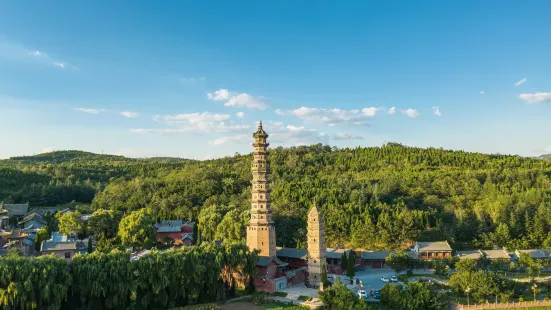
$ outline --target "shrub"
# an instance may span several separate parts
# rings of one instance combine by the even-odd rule
[[[301,296],[303,295],[299,296],[298,300],[303,301],[309,301],[313,299],[309,296]]]
[[[274,293],[275,296],[283,297],[286,297],[288,294],[285,292],[278,292],[280,291]]]

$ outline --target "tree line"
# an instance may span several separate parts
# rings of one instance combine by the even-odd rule
[[[190,247],[162,252],[153,252],[132,263],[130,261],[130,254],[119,251],[108,253],[95,252],[87,255],[76,255],[70,264],[53,256],[43,256],[34,258],[0,257],[0,308],[5,309],[164,309],[176,307],[223,300],[235,295],[237,287],[247,286],[252,289],[248,280],[253,276],[258,253],[249,251],[245,245],[239,244],[216,246],[211,243],[205,243],[198,247]]]
[[[447,240],[457,249],[505,246],[511,249],[525,249],[551,246],[551,165],[549,161],[506,155],[493,155],[429,148],[417,148],[390,143],[382,147],[339,149],[321,145],[271,149],[270,158],[272,173],[272,206],[276,225],[278,246],[305,248],[307,213],[315,197],[325,218],[327,243],[330,247],[374,249],[405,249],[415,240]],[[23,174],[32,173],[36,184],[71,181],[89,184],[95,195],[92,201],[92,208],[117,211],[124,215],[144,208],[153,219],[189,219],[200,223],[199,235],[208,241],[219,237],[238,238],[246,225],[247,211],[250,207],[251,155],[240,155],[205,161],[181,161],[170,159],[139,160],[84,154],[66,154],[60,159],[55,153],[40,159],[18,158],[0,162],[0,168]],[[29,181],[21,176],[21,181],[0,190],[0,199],[16,201],[16,191],[28,191]]]

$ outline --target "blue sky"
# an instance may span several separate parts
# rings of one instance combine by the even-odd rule
[[[22,1],[0,1],[0,158],[34,154],[50,150],[75,149],[136,157],[171,156],[201,159],[251,152],[251,134],[258,120],[263,120],[273,146],[288,146],[321,142],[338,146],[375,146],[391,140],[414,146],[430,146],[481,152],[516,154],[531,156],[551,151],[551,25],[549,1],[449,1],[364,1],[360,2],[298,1],[148,1]]]

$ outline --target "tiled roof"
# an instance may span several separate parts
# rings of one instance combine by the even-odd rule
[[[9,212],[10,216],[23,216],[28,213],[29,204],[27,203],[25,204],[3,204],[3,209],[7,210]]]
[[[391,251],[364,251],[363,253],[362,251],[361,258],[364,260],[383,260],[388,256],[390,255]]]
[[[289,248],[284,248],[278,247],[276,252],[278,257],[282,257],[295,258],[307,260],[308,256],[308,254],[307,250],[303,249]]]
[[[547,258],[551,258],[551,251],[549,250],[536,249],[532,249],[530,250],[517,250],[517,252],[522,253],[526,253],[533,257],[533,258],[540,259]]]
[[[384,260],[392,253],[397,253],[394,251],[366,251],[362,252],[361,257],[364,260]],[[411,259],[418,259],[418,257],[416,253],[411,251],[405,251],[404,253]]]
[[[20,223],[24,223],[34,220],[41,223],[46,224],[44,217],[36,212],[31,212],[33,213],[28,214],[24,217]]]
[[[272,261],[279,267],[283,267],[288,265],[289,264],[282,261],[276,257],[259,256],[257,261],[256,266],[260,266],[265,267],[269,265]]]
[[[154,226],[157,230],[157,232],[180,232],[183,226],[188,226],[192,227],[196,224],[194,222],[188,221],[185,222],[181,220],[164,220],[160,223],[158,223],[154,224]]]
[[[480,259],[483,254],[483,252],[479,250],[467,250],[463,251],[457,251],[455,255],[461,259],[469,259],[476,260]]]
[[[483,250],[487,258],[492,259],[496,259],[501,258],[510,259],[510,255],[504,250]]]
[[[348,256],[349,250],[342,249],[328,248],[326,250],[326,258],[336,259],[340,259],[342,255],[343,252],[347,253]]]
[[[48,241],[44,241],[41,246],[41,252],[52,251],[75,250],[77,249],[77,242],[75,241],[59,242]]]
[[[447,241],[436,241],[432,242],[416,242],[419,247],[419,251],[452,251],[451,247],[450,246]]]

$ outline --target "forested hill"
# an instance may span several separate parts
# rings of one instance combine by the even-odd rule
[[[480,246],[484,247],[503,246],[518,248],[551,246],[551,200],[551,162],[516,156],[479,154],[430,148],[425,149],[389,144],[383,147],[348,149],[333,149],[329,146],[315,145],[309,147],[273,148],[270,155],[272,172],[272,205],[277,230],[278,246],[304,246],[306,214],[315,197],[326,219],[326,229],[329,246],[350,246],[364,248],[400,248],[415,240],[447,239],[458,247]],[[239,155],[209,161],[163,160],[142,160],[75,152],[56,152],[35,157],[14,158],[0,162],[0,199],[11,202],[30,202],[35,205],[57,204],[74,200],[92,203],[93,207],[129,211],[145,208],[157,218],[188,218],[198,221],[203,239],[226,238],[242,238],[248,215],[250,188],[250,155]]]

